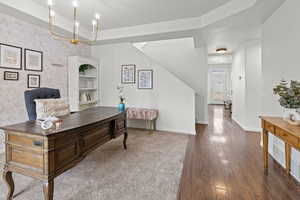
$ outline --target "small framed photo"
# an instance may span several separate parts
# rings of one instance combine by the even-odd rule
[[[40,75],[32,74],[28,74],[28,78],[27,82],[28,88],[40,88]]]
[[[138,89],[153,89],[153,70],[138,70]]]
[[[19,73],[17,72],[8,71],[4,71],[4,80],[17,81],[19,80]]]
[[[43,52],[29,49],[25,49],[24,57],[25,69],[25,70],[30,71],[35,71],[42,72],[43,70]]]
[[[134,64],[130,65],[122,65],[121,72],[121,83],[124,84],[135,84],[136,80],[136,65],[132,65]]]
[[[0,43],[0,68],[12,69],[17,70],[22,70],[22,48],[20,47],[4,44]]]

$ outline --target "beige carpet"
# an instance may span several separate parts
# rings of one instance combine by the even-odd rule
[[[55,192],[54,199],[57,200],[176,200],[176,197],[180,179],[188,136],[169,133],[160,133],[150,134],[146,131],[134,130],[129,130],[128,151],[123,150],[122,143],[122,138],[113,141],[101,147],[90,155],[78,165],[64,174],[55,179]],[[42,186],[40,182],[20,175],[14,175],[14,178],[16,187],[14,200],[39,200],[43,199],[42,192]],[[4,199],[6,192],[2,179],[0,182],[0,199]]]

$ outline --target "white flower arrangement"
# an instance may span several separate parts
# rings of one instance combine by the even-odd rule
[[[120,100],[121,105],[123,102],[124,104],[125,99],[124,94],[124,86],[120,85],[118,85],[117,88],[118,92],[118,96]]]

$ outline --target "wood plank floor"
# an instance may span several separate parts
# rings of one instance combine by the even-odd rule
[[[178,200],[263,200],[300,200],[300,186],[293,178],[285,174],[284,170],[270,157],[269,171],[268,176],[264,174],[262,155],[263,155],[260,145],[260,135],[257,133],[248,133],[244,131],[234,122],[229,117],[227,111],[223,111],[223,106],[209,106],[209,126],[197,126],[197,136],[191,136],[186,152],[186,156],[180,185],[178,195]]]

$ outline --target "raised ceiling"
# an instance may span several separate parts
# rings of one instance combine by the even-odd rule
[[[91,26],[91,21],[94,14],[98,11],[102,16],[102,24],[101,22],[102,29],[109,29],[153,23],[173,20],[201,16],[214,9],[230,1],[228,0],[78,0],[79,4],[79,15],[81,23],[87,28]],[[72,0],[55,0],[55,8],[58,13],[70,19],[73,17],[72,6]],[[47,6],[47,0],[32,0],[42,5]]]

